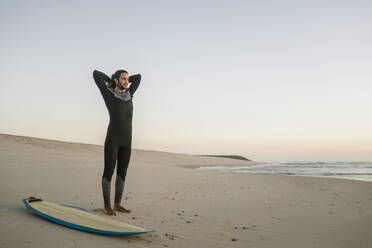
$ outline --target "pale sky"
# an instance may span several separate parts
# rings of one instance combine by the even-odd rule
[[[93,69],[98,69],[110,75],[117,69],[125,69],[131,74],[142,73],[142,82],[134,97],[133,136],[133,148],[193,154],[238,154],[257,161],[355,161],[372,160],[372,1],[287,1],[0,1],[1,34],[0,57],[1,88],[0,95],[0,133],[103,145],[109,120],[109,116],[101,95],[92,78]]]

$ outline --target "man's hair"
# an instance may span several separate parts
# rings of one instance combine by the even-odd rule
[[[112,88],[115,88],[116,86],[115,79],[114,81],[115,77],[118,81],[120,77],[120,75],[123,73],[127,73],[127,74],[129,73],[125,70],[117,70],[113,75],[112,73],[111,80]]]

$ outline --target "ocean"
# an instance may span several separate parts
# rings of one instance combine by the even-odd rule
[[[288,162],[266,163],[257,165],[240,167],[223,166],[209,167],[200,167],[199,170],[212,170],[224,172],[243,173],[270,174],[301,176],[330,177],[368,181],[372,181],[372,161],[356,162],[325,162],[317,161],[315,162]]]

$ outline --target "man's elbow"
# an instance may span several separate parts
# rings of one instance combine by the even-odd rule
[[[130,83],[139,84],[141,80],[141,74],[134,74],[136,75],[132,75],[129,77],[129,81]]]
[[[99,77],[100,75],[100,73],[98,70],[94,70],[93,73],[93,77],[96,81]]]

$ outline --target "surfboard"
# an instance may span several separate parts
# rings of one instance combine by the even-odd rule
[[[34,197],[23,198],[24,205],[31,211],[37,215],[61,225],[80,230],[94,233],[112,235],[131,235],[142,234],[155,231],[153,230],[148,230],[132,225],[116,220],[94,214],[89,212],[85,209],[73,206],[63,205],[45,201]]]

